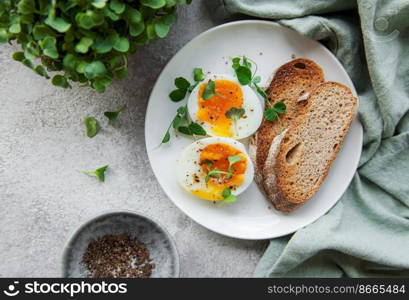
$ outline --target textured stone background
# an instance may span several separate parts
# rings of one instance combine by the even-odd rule
[[[52,87],[50,83],[10,58],[13,48],[4,44],[0,48],[0,193],[1,200],[0,219],[0,277],[60,276],[60,262],[64,244],[75,229],[89,218],[107,210],[127,209],[142,212],[160,220],[175,238],[181,257],[181,275],[185,277],[246,277],[251,275],[265,247],[265,242],[236,240],[216,234],[196,224],[175,207],[162,191],[151,170],[146,153],[144,137],[144,116],[149,93],[157,77],[168,60],[186,43],[200,33],[224,21],[214,11],[218,1],[195,0],[191,6],[181,8],[179,21],[168,38],[143,48],[130,59],[130,78],[116,83],[102,96],[87,88],[66,90]],[[87,115],[94,115],[103,126],[103,130],[92,140],[84,136],[82,120]],[[103,111],[116,109],[125,104],[127,108],[116,127],[107,127]],[[109,163],[106,183],[100,183],[93,178],[83,175],[80,170],[96,168]]]

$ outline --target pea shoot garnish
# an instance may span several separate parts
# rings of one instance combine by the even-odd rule
[[[108,165],[101,167],[97,169],[94,171],[83,171],[83,173],[88,175],[95,176],[99,181],[104,182],[105,180],[105,171],[107,170],[108,166]]]
[[[244,85],[248,85],[254,89],[260,96],[262,96],[268,106],[268,107],[265,111],[265,116],[266,120],[271,121],[279,119],[279,114],[284,114],[286,110],[286,106],[284,102],[278,102],[273,105],[270,101],[267,94],[265,92],[258,84],[259,84],[261,80],[260,76],[255,76],[257,69],[257,64],[253,61],[249,62],[251,60],[244,56],[242,57],[236,57],[232,58],[232,67],[240,84]],[[255,67],[255,71],[252,73],[252,62]]]
[[[226,179],[230,179],[234,174],[234,171],[233,164],[238,162],[244,159],[240,156],[228,156],[229,165],[227,171],[222,171],[216,168],[214,169],[209,170],[205,177],[205,182],[208,183],[211,177],[212,178],[219,178],[223,175],[224,175]],[[209,168],[213,167],[213,162],[209,161],[211,164],[206,163],[209,167]]]
[[[191,135],[206,136],[207,134],[204,128],[199,124],[195,122],[190,121],[188,115],[188,111],[186,106],[182,106],[177,109],[176,117],[174,117],[165,134],[160,144],[168,143],[170,140],[170,129],[173,128],[179,132],[186,135]]]
[[[123,110],[127,107],[125,106],[122,107],[115,111],[108,111],[104,112],[104,114],[108,119],[108,124],[110,125],[114,125],[117,121],[119,117],[119,116]]]
[[[231,155],[232,156],[228,156],[229,166],[228,168],[229,172],[233,172],[234,171],[233,167],[233,163],[234,164],[242,160],[243,158],[241,156]]]
[[[92,116],[88,116],[84,119],[84,123],[86,131],[86,135],[90,138],[92,138],[99,132],[100,128],[98,121],[93,117]]]
[[[177,89],[173,90],[169,95],[170,99],[175,102],[176,102],[180,101],[184,99],[190,86],[190,82],[184,78],[182,77],[177,77],[174,82]]]
[[[186,79],[182,77],[179,77],[175,79],[174,83],[177,89],[173,90],[169,95],[170,99],[175,102],[179,102],[185,98],[187,93],[191,93],[196,86],[202,81],[205,79],[205,74],[204,74],[202,69],[200,68],[196,68],[193,70],[193,74],[195,82],[196,83],[192,84]]]
[[[170,130],[172,128],[183,134],[188,135],[206,136],[207,134],[206,130],[198,123],[191,121],[189,118],[188,110],[186,105],[178,107],[176,114],[164,135],[160,144],[164,144],[169,142],[171,137]],[[185,98],[187,93],[191,93],[198,84],[205,79],[205,74],[201,68],[195,68],[193,71],[193,75],[195,83],[193,85],[186,79],[182,77],[175,78],[175,86],[178,88],[174,90],[169,94],[170,99],[175,102],[181,101]]]
[[[280,114],[284,114],[286,110],[286,106],[284,102],[278,102],[273,105],[268,101],[266,102],[271,106],[265,111],[265,116],[267,120],[271,121],[274,120],[278,120],[279,117],[277,116]]]
[[[229,188],[225,188],[222,193],[223,201],[223,202],[228,203],[233,203],[237,201],[237,196],[233,195],[231,189]]]
[[[208,100],[215,96],[217,96],[222,98],[226,98],[225,96],[217,93],[216,90],[215,82],[213,80],[209,80],[209,81],[204,89],[202,96],[203,100]]]
[[[193,71],[194,79],[196,83],[198,83],[204,80],[206,75],[204,73],[202,69],[200,68],[195,68]]]
[[[245,113],[245,109],[243,108],[233,107],[229,109],[225,114],[227,118],[233,120],[235,126],[236,128],[236,123],[239,119],[243,117]],[[237,132],[237,129],[236,130]]]

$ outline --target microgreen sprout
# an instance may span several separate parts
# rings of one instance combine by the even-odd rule
[[[206,130],[199,124],[195,122],[190,121],[188,114],[187,106],[182,106],[177,109],[176,117],[174,117],[165,134],[161,142],[161,145],[170,141],[170,129],[172,128],[183,134],[187,135],[191,135],[206,136],[207,134]]]
[[[46,78],[50,78],[53,85],[68,89],[74,81],[85,87],[90,87],[102,93],[116,78],[120,79],[126,77],[128,73],[127,58],[141,46],[168,35],[171,27],[177,20],[177,4],[189,4],[192,0],[143,0],[137,1],[123,0],[0,0],[0,43],[21,44],[21,51],[15,52],[13,58],[32,70],[37,74]]]
[[[237,121],[244,116],[245,112],[245,110],[244,108],[232,107],[225,113],[226,117],[232,120],[233,120],[234,124],[235,131],[237,132]]]
[[[273,105],[270,101],[267,94],[265,92],[258,84],[261,82],[260,76],[256,76],[257,68],[257,64],[245,56],[241,57],[236,57],[232,58],[232,67],[240,84],[244,85],[248,85],[254,89],[265,101],[268,107],[265,111],[265,116],[266,120],[271,121],[279,119],[279,114],[284,114],[286,110],[286,106],[284,102],[278,102]],[[255,71],[252,73],[252,62],[255,67]]]
[[[100,128],[98,121],[93,117],[92,116],[88,116],[84,119],[84,123],[86,130],[86,135],[90,138],[94,137],[98,132],[99,132]]]
[[[104,182],[105,180],[105,171],[107,170],[108,166],[108,165],[101,167],[97,169],[94,171],[83,171],[84,174],[95,176],[99,181]]]
[[[237,198],[237,196],[233,195],[231,189],[229,188],[225,188],[222,193],[223,201],[223,202],[228,203],[232,203],[236,202]]]
[[[209,182],[210,178],[220,178],[222,174],[223,175],[227,178],[225,179],[229,179],[234,175],[234,171],[233,164],[234,164],[242,160],[243,159],[241,156],[237,156],[231,155],[233,156],[228,156],[229,165],[228,167],[228,171],[223,171],[219,170],[216,168],[212,170],[208,171],[208,172],[205,177],[205,181],[206,183]],[[214,164],[210,165],[213,166],[213,165]]]
[[[234,121],[235,122],[244,116],[245,112],[245,110],[244,108],[232,107],[225,113],[226,117]]]
[[[203,100],[208,100],[215,96],[221,97],[222,98],[226,98],[226,96],[224,95],[219,94],[216,92],[216,88],[215,83],[213,80],[209,80],[209,81],[205,88],[204,89],[202,96]]]
[[[202,69],[200,68],[196,68],[193,70],[193,74],[195,83],[191,84],[188,80],[183,77],[179,77],[175,79],[174,83],[176,87],[176,89],[172,91],[169,95],[170,99],[175,102],[178,102],[182,100],[186,97],[187,93],[191,93],[196,86],[202,81],[205,79],[205,75]]]
[[[122,107],[115,111],[108,111],[104,112],[104,114],[108,119],[108,124],[110,125],[114,125],[117,121],[119,117],[119,116],[123,110],[127,107],[125,106]]]
[[[171,137],[170,132],[171,128],[172,128],[183,134],[188,135],[206,136],[207,134],[206,130],[198,123],[191,121],[189,117],[187,105],[178,107],[176,114],[168,128],[165,133],[160,144],[164,144],[169,142]],[[170,99],[175,102],[178,102],[182,100],[186,97],[187,93],[191,93],[198,84],[205,79],[205,74],[201,68],[194,68],[193,75],[195,83],[191,85],[188,80],[182,77],[176,78],[174,83],[177,89],[173,90],[169,95]]]

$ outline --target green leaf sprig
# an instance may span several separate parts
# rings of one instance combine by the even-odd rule
[[[226,117],[234,121],[235,122],[244,116],[245,112],[245,109],[240,107],[232,107],[225,113]]]
[[[265,115],[266,119],[270,121],[279,119],[279,114],[284,114],[286,110],[286,106],[284,102],[278,102],[273,105],[270,104],[270,106],[267,110],[266,108]],[[270,103],[269,100],[268,103]]]
[[[232,107],[225,113],[226,117],[234,121],[234,128],[236,132],[238,131],[237,128],[237,121],[244,116],[245,112],[245,109],[240,107]]]
[[[104,182],[105,180],[105,171],[107,170],[108,166],[109,165],[105,165],[105,166],[99,168],[94,171],[83,171],[83,173],[88,175],[95,176],[99,181]]]
[[[233,195],[231,189],[229,188],[225,188],[222,193],[223,201],[223,202],[228,203],[233,203],[237,201],[237,196]]]
[[[205,74],[204,74],[202,69],[200,68],[196,68],[193,70],[193,74],[195,82],[194,84],[191,84],[188,80],[183,77],[179,77],[175,79],[174,83],[176,87],[176,89],[172,91],[169,95],[169,97],[172,101],[177,102],[181,101],[185,98],[187,93],[191,93],[193,90],[199,83],[205,79]]]
[[[228,179],[232,177],[234,175],[234,171],[233,164],[238,162],[242,160],[243,158],[240,156],[228,156],[229,165],[228,167],[228,171],[222,171],[217,169],[217,168],[210,170],[209,171],[206,175],[205,178],[205,182],[208,183],[211,177],[212,178],[219,178],[223,175]],[[214,165],[212,164],[208,166],[211,167]]]
[[[164,144],[169,142],[171,137],[170,132],[171,128],[172,128],[183,134],[187,135],[191,135],[206,136],[207,134],[206,130],[199,124],[190,120],[188,113],[187,104],[178,108],[176,114],[168,128],[165,133],[160,144]],[[205,79],[206,75],[201,68],[196,67],[193,71],[193,76],[195,83],[191,85],[188,80],[182,77],[176,78],[174,83],[177,88],[170,93],[169,96],[170,99],[175,102],[179,102],[185,98],[187,93],[191,93],[198,84]]]
[[[84,124],[86,129],[86,134],[89,138],[93,138],[99,131],[100,130],[100,126],[98,122],[95,118],[91,116],[87,116],[84,120]]]
[[[278,102],[273,105],[270,101],[267,94],[265,92],[258,84],[259,84],[261,80],[260,76],[256,76],[257,68],[257,64],[253,61],[249,62],[251,61],[245,56],[241,57],[236,57],[232,58],[232,67],[240,84],[244,85],[248,85],[254,89],[255,89],[258,94],[263,97],[266,103],[269,107],[265,111],[265,116],[266,120],[271,121],[279,119],[279,114],[284,114],[286,110],[286,106],[284,102]],[[255,67],[255,71],[252,73],[252,62]]]
[[[21,50],[13,54],[13,59],[20,62],[41,76],[52,79],[52,84],[64,88],[70,88],[73,81],[92,88],[99,92],[104,92],[114,79],[121,79],[127,77],[128,71],[128,56],[136,51],[138,47],[168,35],[171,27],[177,20],[176,8],[177,4],[189,4],[192,0],[143,0],[137,1],[107,0],[0,0],[0,43],[10,43],[14,41],[21,45]],[[58,75],[50,76],[50,72],[59,72]]]
[[[177,77],[174,82],[177,89],[173,90],[169,95],[170,99],[175,102],[178,102],[184,99],[187,93],[190,86],[191,86],[190,82],[186,79],[182,77]]]
[[[124,106],[115,111],[108,111],[104,112],[104,114],[108,119],[108,124],[110,125],[114,125],[118,120],[119,116],[123,111],[126,107],[127,106]]]
[[[196,86],[205,79],[206,76],[203,71],[202,68],[195,68],[193,71],[194,79],[195,83],[189,87],[188,92],[191,93]]]
[[[216,91],[215,83],[213,80],[209,80],[203,91],[202,96],[203,100],[208,100],[215,96],[221,97],[222,98],[226,98],[226,96],[219,94]]]
[[[187,106],[182,106],[177,109],[176,117],[174,117],[165,134],[160,144],[168,143],[170,140],[170,129],[172,128],[183,134],[187,135],[191,135],[206,136],[207,134],[206,130],[199,124],[190,120],[188,115],[188,111]]]

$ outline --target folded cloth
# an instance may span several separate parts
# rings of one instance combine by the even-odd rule
[[[409,276],[409,78],[409,1],[399,0],[283,0],[279,1],[261,0],[224,0],[225,8],[230,12],[271,19],[304,35],[321,42],[329,48],[341,62],[353,81],[360,98],[359,117],[364,129],[363,151],[358,169],[349,187],[340,200],[326,215],[290,236],[271,240],[269,246],[258,265],[254,275],[258,277],[348,277]]]

